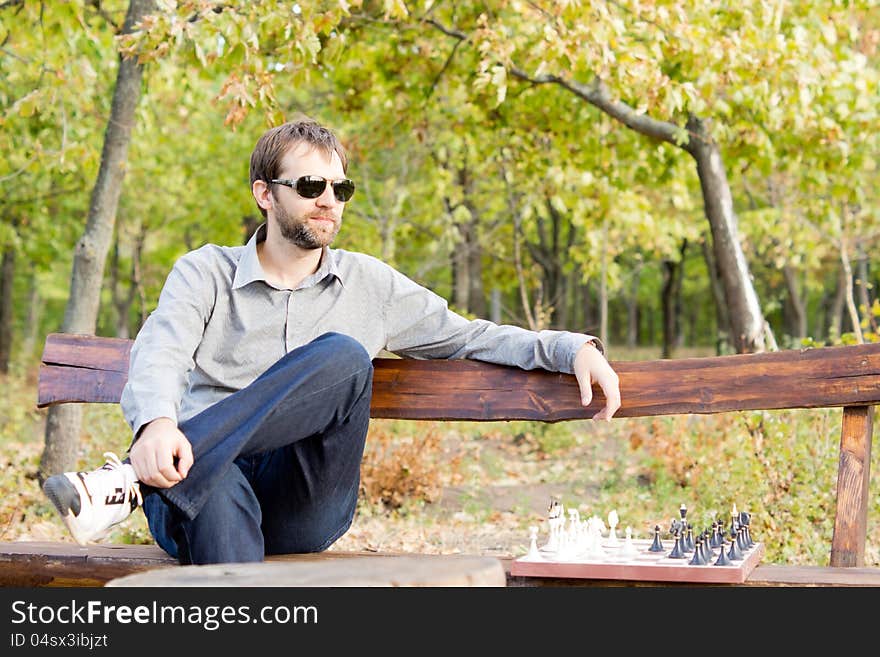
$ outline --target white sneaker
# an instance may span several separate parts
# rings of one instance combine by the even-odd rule
[[[114,525],[126,519],[143,501],[134,469],[129,463],[122,463],[116,454],[108,452],[103,455],[109,460],[100,468],[91,472],[69,472],[49,477],[43,485],[43,491],[55,506],[76,542],[81,545],[100,538]]]

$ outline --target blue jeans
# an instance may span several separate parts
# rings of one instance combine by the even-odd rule
[[[262,561],[266,554],[315,552],[325,550],[348,530],[354,517],[360,482],[360,467],[369,421],[373,367],[368,353],[356,340],[337,333],[328,333],[285,355],[250,385],[179,425],[193,447],[194,461],[186,479],[165,490],[142,486],[145,514],[156,543],[183,564],[199,564]]]

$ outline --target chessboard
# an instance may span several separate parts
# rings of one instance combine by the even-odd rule
[[[560,559],[556,552],[541,550],[539,559],[527,555],[513,560],[510,569],[511,575],[527,577],[598,579],[693,583],[743,583],[764,555],[764,545],[759,542],[743,552],[743,560],[732,561],[730,565],[716,565],[712,562],[701,565],[690,565],[691,553],[682,558],[670,558],[671,548],[662,552],[649,552],[652,540],[642,539],[633,539],[634,554],[623,554],[621,542],[616,546],[602,544],[603,556],[571,556]]]
[[[693,583],[743,583],[764,556],[764,545],[752,538],[750,531],[751,514],[737,511],[735,504],[731,512],[729,530],[725,519],[712,520],[711,526],[696,532],[687,517],[688,509],[683,503],[663,537],[659,523],[654,526],[653,539],[633,537],[631,527],[626,527],[625,538],[616,532],[619,519],[615,510],[608,514],[608,526],[596,515],[582,521],[577,509],[566,509],[559,501],[553,499],[548,512],[549,538],[542,547],[538,547],[538,526],[530,527],[530,548],[527,554],[511,561],[510,575],[528,577],[597,579]]]

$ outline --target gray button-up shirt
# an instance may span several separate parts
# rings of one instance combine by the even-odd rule
[[[179,258],[164,284],[157,306],[138,333],[131,351],[129,377],[121,398],[122,411],[136,436],[145,424],[161,416],[182,422],[252,382],[282,356],[329,331],[354,337],[374,358],[384,349],[400,356],[420,359],[441,358],[467,358],[531,369],[537,368],[572,373],[575,354],[592,336],[561,331],[532,331],[509,325],[498,325],[482,319],[469,320],[449,310],[445,300],[384,263],[368,255],[325,247],[318,270],[292,290],[279,288],[268,282],[257,255],[257,243],[266,238],[263,224],[245,246],[227,247],[208,244]]]

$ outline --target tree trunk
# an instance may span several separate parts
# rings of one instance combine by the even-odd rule
[[[25,334],[22,351],[26,359],[30,360],[36,346],[44,303],[43,299],[40,297],[37,279],[32,269],[29,274],[29,286],[27,311],[25,323]]]
[[[91,198],[85,231],[75,250],[70,292],[61,328],[61,332],[93,334],[96,326],[104,267],[112,238],[129,145],[137,107],[140,98],[143,68],[135,58],[120,58],[110,115],[105,132],[100,165]],[[44,450],[41,459],[38,476],[41,483],[50,474],[75,469],[81,421],[81,408],[70,403],[50,407],[47,419]],[[122,33],[130,33],[144,17],[155,8],[154,0],[130,0]]]
[[[844,298],[854,335],[858,344],[864,343],[860,319],[854,298],[853,283],[853,278],[846,239],[841,237],[840,250],[841,263],[844,274],[845,293]]]
[[[580,285],[581,307],[581,323],[582,331],[589,334],[595,334],[596,331],[595,322],[594,301],[589,281],[586,281]]]
[[[638,302],[641,270],[644,264],[640,259],[634,266],[630,283],[630,292],[627,301],[627,338],[626,343],[629,348],[633,348],[637,346],[638,342],[639,315],[639,306]]]
[[[675,313],[675,296],[677,263],[665,259],[662,263],[662,271],[663,281],[661,289],[662,324],[662,341],[661,358],[666,359],[672,358],[674,349],[676,332]]]
[[[468,275],[467,298],[469,312],[480,318],[487,318],[487,307],[485,293],[483,285],[482,262],[482,250],[479,238],[478,221],[475,214],[471,221],[468,233],[468,241],[466,245],[466,257],[468,261]]]
[[[730,330],[729,316],[721,283],[712,249],[708,241],[704,238],[701,242],[701,247],[707,271],[714,304],[716,320],[716,354],[721,355],[727,352],[731,345],[729,340]]]
[[[530,301],[522,263],[521,242],[522,235],[521,230],[521,216],[514,210],[514,265],[517,277],[519,294],[521,303],[528,327],[532,330],[537,330],[537,321],[532,310]]]
[[[465,251],[464,241],[457,244],[453,245],[451,255],[452,295],[452,303],[457,310],[465,312],[469,311],[468,304],[469,277],[470,279],[469,268],[470,262]],[[463,241],[464,239],[462,232],[461,227],[458,228]]]
[[[842,264],[838,269],[837,284],[835,290],[835,294],[830,307],[830,318],[828,332],[828,336],[832,341],[840,338],[845,329],[845,325],[843,321],[845,300],[847,283],[845,270]]]
[[[711,138],[702,121],[692,116],[686,124],[691,136],[688,150],[696,161],[704,202],[704,211],[709,222],[713,238],[713,252],[722,283],[732,331],[732,340],[735,350],[740,353],[763,351],[765,347],[765,321],[753,286],[749,269],[739,241],[737,220],[723,162],[717,145]]]
[[[872,311],[872,301],[870,293],[870,284],[869,261],[861,239],[856,242],[857,256],[857,273],[859,300],[859,304],[862,309],[869,328],[872,332],[876,333],[878,329],[876,318]]]
[[[683,346],[684,339],[683,322],[683,310],[682,303],[683,283],[688,245],[687,239],[683,239],[680,249],[680,256],[677,268],[677,275],[675,281],[673,310],[674,310],[675,341],[674,343],[676,348]]]
[[[14,294],[15,250],[12,246],[7,246],[4,250],[2,256],[2,264],[0,264],[0,373],[6,374],[9,370],[12,348],[14,313],[13,292]]]
[[[783,273],[787,291],[787,301],[786,305],[789,321],[787,322],[789,334],[800,341],[805,338],[807,334],[807,326],[806,305],[799,288],[796,271],[790,264],[786,264],[783,268]]]
[[[493,287],[491,291],[491,311],[489,320],[497,324],[502,324],[502,307],[501,290],[497,287]]]

